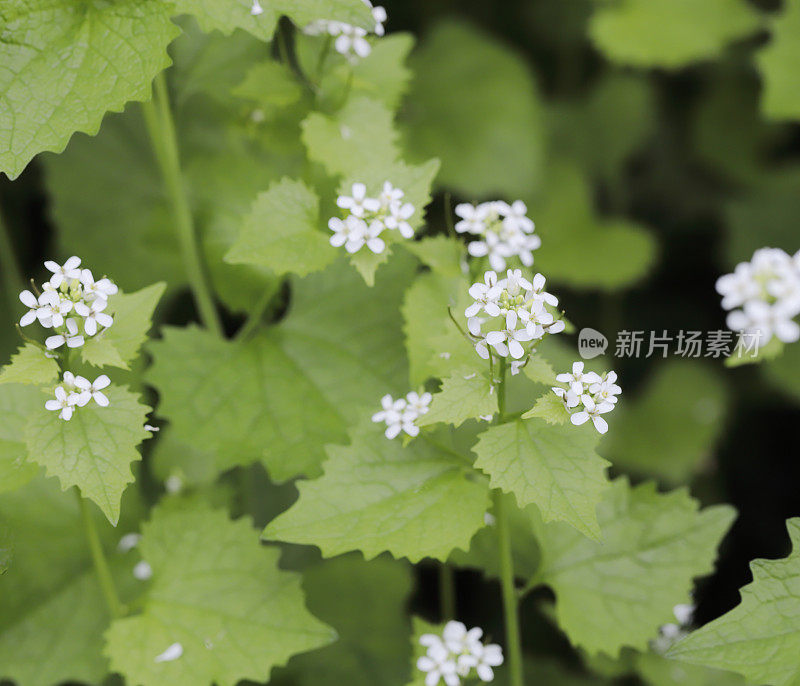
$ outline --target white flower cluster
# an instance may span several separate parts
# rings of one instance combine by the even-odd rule
[[[560,398],[571,415],[571,422],[575,425],[581,425],[591,419],[598,432],[604,435],[608,430],[608,423],[600,416],[613,410],[617,402],[621,389],[616,383],[617,379],[616,373],[612,371],[601,376],[594,372],[584,372],[584,362],[574,362],[571,373],[563,373],[556,376],[557,381],[566,385],[566,387],[552,387],[553,392]]]
[[[72,418],[75,408],[85,406],[93,399],[100,407],[107,407],[110,401],[102,390],[109,386],[110,380],[107,375],[98,376],[93,383],[81,376],[76,376],[68,371],[63,373],[63,383],[57,386],[54,391],[55,399],[47,400],[45,404],[46,409],[52,411],[59,411],[59,418],[68,421]]]
[[[38,320],[43,327],[55,329],[56,333],[46,339],[45,344],[48,349],[56,349],[66,344],[69,348],[81,347],[85,341],[84,335],[93,336],[98,333],[99,327],[108,328],[113,324],[113,318],[104,312],[108,304],[108,297],[118,292],[116,285],[106,278],[95,281],[91,270],[80,268],[81,259],[73,255],[62,266],[52,261],[45,262],[45,267],[54,274],[36,295],[27,289],[18,295],[22,303],[30,309],[20,319],[20,326],[27,326]],[[80,327],[78,318],[83,320]]]
[[[800,251],[791,256],[781,249],[763,248],[755,252],[750,262],[744,262],[737,265],[733,273],[722,276],[717,280],[716,289],[722,297],[722,308],[732,310],[727,316],[727,326],[734,331],[756,334],[760,332],[759,345],[766,345],[774,336],[784,343],[796,342],[800,337],[800,326],[793,320],[800,312]]]
[[[559,333],[566,327],[562,320],[556,321],[553,314],[547,310],[546,306],[556,307],[559,299],[544,290],[546,281],[544,275],[536,274],[532,283],[523,277],[520,270],[507,270],[507,277],[498,281],[496,272],[490,270],[484,274],[484,282],[472,284],[468,292],[475,302],[465,310],[470,334],[474,337],[476,350],[482,359],[490,359],[489,345],[497,355],[505,358],[510,355],[515,361],[523,358],[529,351],[521,344],[544,338],[545,333]],[[484,333],[483,328],[487,323],[492,330]]]
[[[367,37],[370,33],[382,37],[385,33],[384,23],[388,20],[386,10],[381,6],[374,6],[370,0],[363,0],[364,4],[371,9],[374,26],[370,32],[364,29],[344,22],[331,20],[318,20],[305,27],[304,32],[310,35],[326,34],[335,38],[334,46],[336,51],[346,57],[350,62],[355,62],[370,55],[372,49]]]
[[[331,218],[328,223],[329,229],[334,232],[329,241],[335,247],[344,246],[348,253],[356,253],[365,245],[374,253],[379,254],[385,250],[386,244],[380,236],[386,230],[396,230],[406,239],[414,238],[414,230],[408,222],[415,212],[415,208],[412,204],[403,202],[404,192],[386,181],[381,192],[377,198],[367,196],[366,186],[362,183],[353,183],[351,196],[342,195],[337,198],[337,205],[349,213],[345,219]]]
[[[382,422],[386,424],[385,436],[389,439],[393,439],[403,431],[412,438],[419,434],[419,427],[414,423],[416,419],[428,412],[430,403],[432,398],[431,394],[426,392],[421,394],[412,391],[407,394],[406,398],[400,398],[395,401],[389,393],[381,399],[382,410],[372,415],[372,422]]]
[[[691,604],[678,604],[673,609],[673,613],[678,623],[672,623],[666,624],[660,627],[658,637],[650,643],[656,652],[663,654],[667,652],[669,648],[688,634],[693,621],[695,606]]]
[[[467,203],[456,205],[455,213],[462,219],[455,226],[457,233],[467,233],[480,237],[468,245],[468,251],[472,256],[479,257],[488,256],[491,268],[497,272],[506,269],[507,259],[517,256],[525,267],[531,267],[534,261],[532,251],[540,247],[541,239],[533,233],[535,228],[534,222],[527,216],[527,208],[524,202],[518,200],[511,204],[501,201],[495,201],[474,205]]]
[[[496,644],[485,644],[480,640],[483,634],[482,629],[476,627],[468,631],[463,623],[451,620],[444,627],[442,636],[434,634],[423,634],[419,640],[420,644],[427,649],[426,654],[418,659],[417,668],[426,674],[425,686],[436,686],[442,679],[447,686],[460,686],[462,678],[470,678],[473,668],[481,682],[491,682],[494,677],[493,668],[503,664],[502,648]]]

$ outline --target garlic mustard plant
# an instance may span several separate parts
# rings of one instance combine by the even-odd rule
[[[800,326],[795,320],[800,313],[800,251],[793,256],[778,248],[763,248],[756,251],[750,261],[738,264],[732,273],[720,277],[716,283],[717,292],[723,296],[722,307],[730,311],[727,317],[727,326],[735,332],[746,332],[759,335],[759,345],[766,345],[774,337],[783,343],[793,343],[800,339]]]
[[[386,423],[385,436],[389,439],[393,439],[403,432],[411,437],[418,436],[420,429],[415,423],[417,419],[428,412],[432,397],[430,393],[425,392],[421,394],[413,391],[408,393],[406,397],[395,400],[389,393],[381,399],[381,410],[372,415],[372,421],[376,423]]]
[[[573,362],[572,372],[557,374],[556,380],[565,385],[552,388],[553,393],[563,402],[564,406],[571,414],[570,419],[574,425],[581,425],[591,420],[595,428],[599,433],[604,434],[608,431],[608,423],[601,415],[611,412],[615,408],[621,389],[617,382],[617,376],[615,372],[611,371],[601,376],[594,372],[584,372],[584,362]]]
[[[476,675],[483,682],[491,682],[495,678],[493,669],[503,664],[503,656],[501,646],[494,644],[484,644],[481,640],[484,631],[477,627],[468,630],[462,622],[450,621],[443,627],[442,634],[423,634],[418,641],[426,650],[426,654],[417,660],[417,669],[424,673],[426,686],[435,686],[441,681],[448,686],[457,686]]]

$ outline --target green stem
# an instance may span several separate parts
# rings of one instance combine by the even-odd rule
[[[79,489],[75,490],[79,504],[79,508],[95,571],[110,614],[113,620],[123,616],[124,612],[123,606],[119,599],[113,579],[104,554],[97,530],[88,508],[85,500],[82,496]]]
[[[19,268],[8,228],[4,221],[0,212],[0,268],[2,271],[3,284],[7,292],[7,297],[12,308],[18,305],[17,296],[21,291],[25,289],[25,283]]]
[[[142,104],[144,117],[153,148],[172,208],[185,269],[201,319],[206,327],[221,336],[223,332],[222,324],[215,306],[209,282],[204,267],[190,209],[184,187],[174,121],[172,116],[166,84],[163,73],[155,78],[155,91],[153,100]]]
[[[269,308],[277,292],[280,288],[280,284],[276,290],[271,284],[264,292],[250,313],[247,319],[235,336],[235,340],[246,340],[256,332],[262,323],[265,315]]]
[[[509,677],[509,686],[524,686],[522,652],[518,611],[518,598],[515,586],[510,526],[502,491],[496,488],[492,494],[497,536],[506,638],[506,652],[508,657]],[[498,408],[497,425],[506,422],[506,358],[501,358],[499,364],[499,381],[497,386],[498,400]]]
[[[501,490],[495,490],[493,494],[494,512],[496,523],[505,627],[506,641],[506,651],[508,659],[509,677],[509,686],[524,686],[522,654],[518,609],[518,597],[515,589],[510,527],[503,496]]]
[[[455,618],[456,610],[455,577],[453,569],[445,562],[440,565],[439,579],[440,601],[441,607],[441,620],[445,622]]]

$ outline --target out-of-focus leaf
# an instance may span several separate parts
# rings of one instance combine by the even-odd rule
[[[787,0],[783,5],[783,12],[771,22],[772,38],[771,43],[761,50],[756,59],[764,84],[762,99],[762,110],[767,117],[774,119],[787,119],[796,120],[800,119],[800,95],[798,91],[796,79],[796,68],[800,58],[800,43],[797,38],[800,27],[800,2],[796,0]]]
[[[669,360],[658,366],[654,376],[636,398],[623,394],[613,413],[607,416],[612,428],[604,443],[604,452],[616,467],[640,474],[655,475],[671,483],[683,483],[704,466],[704,462],[712,456],[715,443],[723,430],[727,394],[719,375],[701,362],[693,360]]]
[[[409,154],[417,160],[439,157],[443,163],[439,179],[441,185],[475,197],[496,194],[519,197],[527,196],[540,180],[543,154],[543,118],[536,85],[524,61],[508,48],[469,25],[451,22],[435,26],[412,58],[411,63],[415,76],[404,106],[404,133]]]
[[[641,67],[659,67],[677,69],[693,62],[717,57],[730,42],[753,33],[759,26],[759,18],[755,10],[744,0],[706,0],[699,2],[692,0],[621,0],[613,3],[599,3],[590,23],[590,35],[599,49],[611,60],[625,64]]]
[[[47,396],[38,388],[29,385],[10,384],[0,386],[0,494],[16,490],[31,481],[40,471],[39,466],[28,460],[28,452],[25,440],[25,430],[31,416],[35,413],[46,411],[44,406]]]

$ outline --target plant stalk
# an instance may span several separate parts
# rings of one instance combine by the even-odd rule
[[[154,81],[155,90],[152,101],[142,104],[144,118],[173,213],[185,270],[203,325],[218,335],[223,336],[223,329],[214,301],[209,281],[203,263],[191,212],[185,192],[176,135],[175,125],[170,107],[169,97],[163,72]]]
[[[502,491],[496,488],[492,494],[496,526],[505,627],[507,660],[510,686],[524,686],[522,651],[518,609],[518,597],[515,586],[510,526]],[[499,379],[497,387],[498,399],[498,409],[497,424],[503,424],[506,420],[506,373],[507,363],[505,358],[499,358]]]
[[[105,600],[112,619],[116,619],[122,617],[124,613],[123,606],[119,598],[100,540],[97,530],[86,503],[79,489],[75,488],[82,520],[94,567]]]
[[[17,296],[21,291],[25,289],[25,283],[20,270],[7,224],[4,221],[2,213],[0,213],[0,268],[2,272],[3,285],[7,292],[7,299],[12,308],[19,304],[17,300]]]

